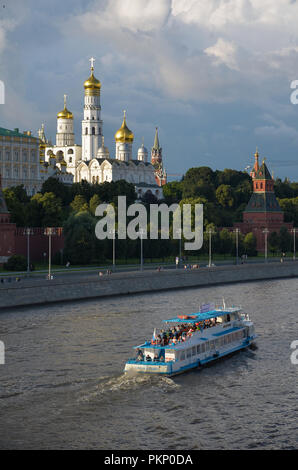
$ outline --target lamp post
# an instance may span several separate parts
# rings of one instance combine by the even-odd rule
[[[49,237],[49,261],[48,276],[48,280],[51,280],[51,237],[56,234],[56,229],[52,227],[49,227],[45,229],[44,234]]]
[[[236,228],[234,231],[234,232],[236,235],[236,265],[238,265],[239,251],[239,234],[241,233],[239,228]]]
[[[140,266],[140,270],[143,271],[143,235],[146,233],[144,229],[140,229],[139,233],[140,233],[141,249],[141,255]]]
[[[297,229],[295,228],[294,228],[291,230],[293,234],[293,259],[295,262],[296,258],[296,233]]]
[[[30,240],[29,236],[33,234],[33,230],[30,228],[26,228],[24,231],[24,235],[28,236],[27,237],[27,276],[30,272]]]
[[[115,249],[115,242],[117,231],[115,229],[111,229],[109,233],[113,235],[112,239],[113,241],[113,271],[115,271],[116,260]]]
[[[268,238],[269,231],[266,227],[263,231],[263,232],[265,236],[265,263],[267,263],[268,251],[267,236]]]
[[[180,228],[175,231],[175,236],[176,234],[179,238],[179,263],[176,263],[176,268],[180,267],[181,260],[182,254],[182,240],[181,242],[182,234],[182,229]]]
[[[208,267],[211,267],[212,265],[212,236],[214,233],[214,231],[212,229],[208,229],[207,233],[209,234],[209,262]]]

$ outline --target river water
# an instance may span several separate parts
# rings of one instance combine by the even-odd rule
[[[116,450],[139,449],[143,450],[242,449],[297,449],[298,433],[297,366],[290,362],[292,340],[298,340],[298,301],[297,280],[290,279],[196,289],[188,289],[145,295],[71,303],[15,310],[0,314],[0,339],[5,345],[5,365],[0,365],[0,414],[1,418],[0,449],[93,449]],[[199,303],[219,301],[224,297],[227,304],[242,305],[255,323],[258,336],[256,350],[243,351],[201,370],[170,378],[139,376],[126,376],[122,373],[126,359],[133,355],[132,346],[151,338],[154,327],[162,327],[161,321],[181,313],[197,312]]]

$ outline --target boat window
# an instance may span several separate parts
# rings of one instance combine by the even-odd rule
[[[181,351],[180,360],[185,360],[185,352],[183,351]]]
[[[191,349],[188,349],[187,352],[187,358],[191,357]]]
[[[205,352],[205,344],[201,344],[201,352]]]
[[[214,341],[210,341],[210,349],[214,349]]]
[[[208,340],[205,344],[205,350],[208,351],[209,349],[209,344]]]
[[[197,345],[197,354],[200,354],[200,345]]]
[[[196,347],[194,347],[196,346],[192,347],[192,356],[195,356],[196,354]]]

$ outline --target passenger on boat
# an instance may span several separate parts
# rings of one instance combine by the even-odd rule
[[[139,361],[143,361],[144,359],[144,355],[142,350],[138,348],[137,351],[137,360]]]
[[[151,356],[149,354],[146,356],[146,360],[147,362],[151,361]]]

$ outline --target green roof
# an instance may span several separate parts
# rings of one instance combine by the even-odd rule
[[[249,202],[248,203],[246,208],[244,212],[246,213],[248,212],[252,213],[259,212],[282,212],[282,211],[274,193],[263,192],[265,193],[253,193]]]
[[[268,180],[272,180],[271,174],[270,173],[264,161],[261,166],[259,168],[257,172],[255,172],[255,175],[253,179]]]
[[[31,138],[37,139],[36,137],[19,132],[19,129],[17,128],[13,129],[15,130],[10,130],[0,127],[0,135],[3,136],[12,137]]]

